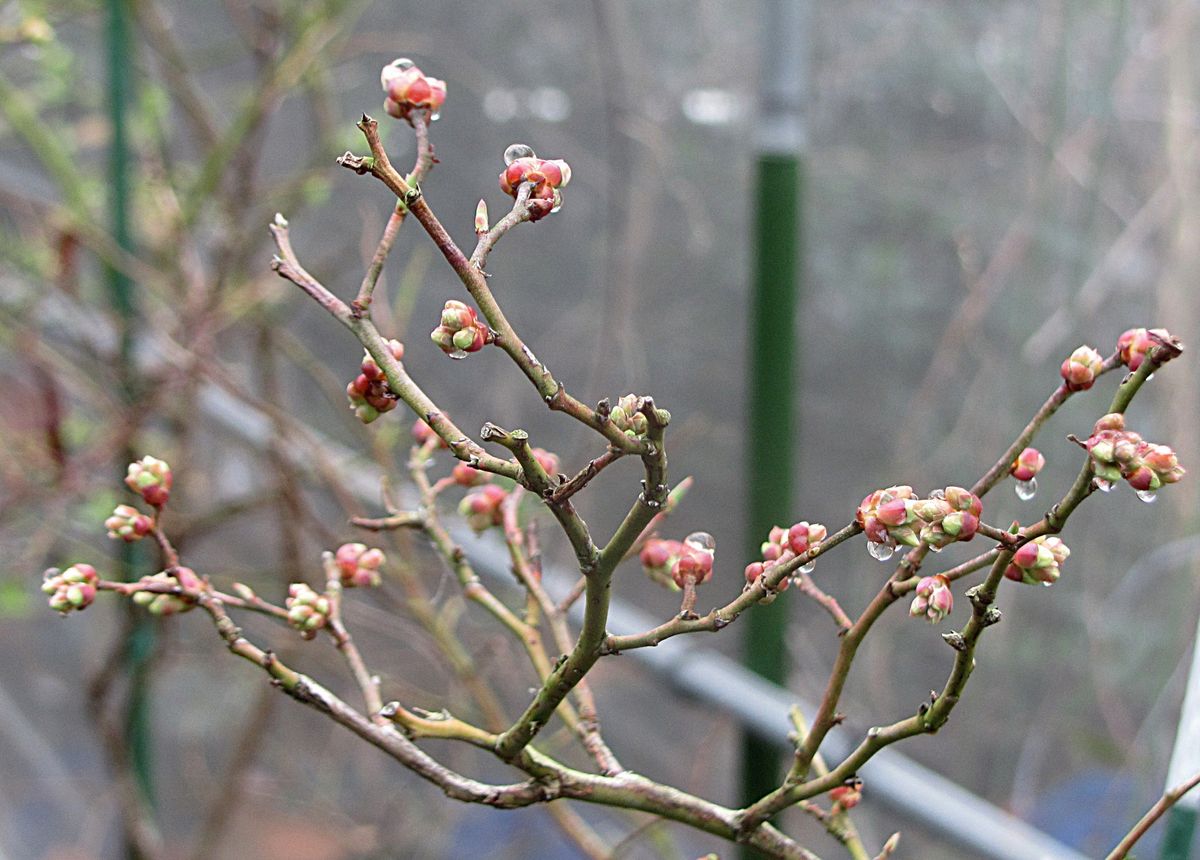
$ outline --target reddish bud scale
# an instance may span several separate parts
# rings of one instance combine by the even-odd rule
[[[152,530],[154,521],[151,517],[128,505],[118,505],[113,512],[105,521],[108,537],[131,543],[140,540]]]
[[[434,120],[446,97],[446,85],[444,81],[426,75],[408,59],[399,59],[381,69],[381,84],[386,96],[384,110],[393,117],[407,119],[414,110],[427,110]]]
[[[880,544],[916,546],[920,543],[915,530],[924,524],[914,513],[909,503],[918,500],[911,486],[899,485],[873,492],[864,498],[856,512],[856,520],[863,529],[869,541]]]
[[[1010,467],[1010,474],[1018,481],[1028,481],[1035,477],[1043,468],[1045,464],[1045,458],[1036,448],[1028,447],[1021,451]]]
[[[1007,578],[1027,584],[1038,584],[1049,585],[1056,581],[1061,575],[1060,565],[1070,556],[1070,550],[1063,541],[1056,536],[1041,536],[1023,545],[1016,550],[1005,572]]]
[[[183,593],[161,593],[153,591],[140,591],[133,594],[132,598],[133,602],[144,607],[151,615],[165,617],[188,612],[196,606],[196,595],[203,587],[203,582],[192,569],[180,566],[174,569],[174,575],[165,571],[141,578],[140,583],[166,586],[178,589]]]
[[[448,449],[449,445],[445,440],[438,436],[436,432],[422,419],[417,419],[412,426],[411,433],[415,443],[420,446],[424,446],[437,439],[438,447],[444,449]]]
[[[949,581],[944,575],[925,576],[919,581],[915,591],[915,596],[910,608],[910,615],[914,617],[924,617],[931,623],[939,623],[953,610],[953,596],[949,586]]]
[[[507,194],[515,198],[522,184],[528,182],[534,184],[529,199],[529,221],[539,220],[557,209],[561,204],[561,189],[569,183],[571,175],[570,167],[565,161],[540,159],[535,156],[526,156],[513,159],[499,176],[500,187]]]
[[[676,560],[671,569],[671,575],[676,585],[682,588],[689,579],[693,584],[703,584],[711,578],[713,566],[713,555],[709,553],[695,550],[685,546],[682,552]]]

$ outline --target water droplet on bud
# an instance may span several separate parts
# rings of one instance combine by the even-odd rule
[[[808,574],[812,573],[815,568],[815,559],[801,566],[798,570],[799,572],[804,574]]]
[[[1137,490],[1136,493],[1137,497],[1142,501],[1148,504],[1154,502],[1157,496],[1156,491],[1146,490]]]
[[[561,210],[563,204],[557,203],[550,209],[550,214],[554,214]]]
[[[466,358],[468,354],[466,351],[459,349],[455,349],[447,353],[448,356],[453,359],[460,360]]]
[[[1145,381],[1148,382],[1154,379],[1155,373],[1151,373],[1146,377]]]
[[[710,554],[714,554],[716,545],[715,538],[709,533],[702,531],[698,531],[690,534],[684,540],[685,545],[693,549]]]
[[[504,161],[506,165],[510,165],[519,158],[532,158],[536,157],[534,150],[528,145],[519,143],[515,143],[506,148],[504,155]]]
[[[929,544],[929,550],[934,553],[938,553],[942,552],[943,548],[944,547],[933,544]]]
[[[407,58],[398,58],[392,62],[391,65],[401,70],[407,70],[411,68],[415,65],[411,59]]]
[[[869,554],[878,561],[886,561],[890,559],[895,551],[894,547],[888,544],[872,541],[868,541],[867,545]]]
[[[1015,492],[1018,498],[1023,501],[1027,501],[1033,499],[1036,494],[1038,486],[1036,477],[1024,481],[1020,480],[1016,481],[1015,486]]]
[[[1093,479],[1093,483],[1096,488],[1102,492],[1106,493],[1111,492],[1114,487],[1113,482],[1103,478],[1097,477]]]
[[[942,489],[937,489],[930,492],[930,499],[945,500],[945,491]]]
[[[429,120],[432,122],[437,122],[440,118],[441,113],[434,111],[429,116]]]

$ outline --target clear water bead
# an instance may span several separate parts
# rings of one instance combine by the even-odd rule
[[[685,545],[695,550],[705,552],[711,555],[715,552],[716,542],[714,537],[710,533],[702,531],[690,533],[684,540]]]
[[[1151,373],[1146,377],[1145,381],[1148,382],[1154,379],[1155,373]]]
[[[815,568],[815,559],[798,568],[798,572],[805,574],[810,574]]]
[[[872,541],[868,541],[867,547],[870,555],[877,560],[885,562],[891,558],[894,553],[895,548],[889,544]]]
[[[531,158],[536,157],[534,150],[528,145],[520,143],[514,143],[505,149],[504,158],[505,165],[510,165],[520,158]]]
[[[1136,493],[1137,497],[1142,501],[1149,504],[1154,502],[1157,496],[1156,491],[1146,490],[1137,490]]]
[[[934,553],[938,553],[942,552],[944,547],[933,544],[929,544],[929,550]]]
[[[1036,494],[1038,487],[1036,477],[1025,480],[1018,480],[1015,484],[1015,493],[1020,500],[1025,501],[1033,499]]]
[[[941,500],[945,500],[945,491],[942,489],[936,489],[931,491],[929,497],[932,499]]]
[[[411,59],[402,57],[403,58],[398,58],[391,63],[391,65],[403,71],[405,71],[411,68],[415,65]]]
[[[460,360],[466,358],[468,354],[466,351],[459,349],[455,349],[447,353],[449,357],[453,359]]]
[[[1102,492],[1106,493],[1111,492],[1114,487],[1113,482],[1103,478],[1097,477],[1093,479],[1094,486]]]
[[[439,120],[441,115],[440,112],[435,111],[430,114],[429,119],[431,122],[435,122]]]

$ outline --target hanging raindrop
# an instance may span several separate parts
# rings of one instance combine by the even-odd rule
[[[447,353],[448,356],[453,359],[460,360],[466,358],[468,354],[466,351],[459,349],[455,349]]]
[[[938,500],[945,500],[945,491],[942,489],[936,489],[930,492],[930,498]]]
[[[933,544],[929,544],[929,550],[935,553],[941,553],[944,547]]]
[[[1038,486],[1036,476],[1027,480],[1018,480],[1015,484],[1015,493],[1020,500],[1025,501],[1033,499],[1036,494]]]
[[[810,574],[815,568],[815,559],[798,568],[799,573],[806,574]]]
[[[504,161],[506,165],[510,165],[520,158],[531,158],[536,157],[534,150],[528,145],[520,143],[515,143],[506,148],[504,155]]]
[[[885,562],[891,558],[894,553],[895,548],[889,544],[872,541],[868,541],[867,547],[870,555],[877,560]]]
[[[1155,374],[1154,373],[1150,373],[1145,379],[1146,383],[1154,379]]]
[[[1148,504],[1154,502],[1157,496],[1156,492],[1151,490],[1137,490],[1136,493],[1137,497],[1142,501]]]
[[[434,111],[429,116],[429,120],[432,122],[437,122],[440,118],[440,112]]]
[[[1099,477],[1093,479],[1094,486],[1102,492],[1107,493],[1111,492],[1114,487],[1114,483],[1112,481]]]
[[[688,535],[684,540],[685,545],[695,550],[707,553],[711,555],[715,553],[715,548],[716,544],[715,539],[711,534],[703,531],[697,531]]]

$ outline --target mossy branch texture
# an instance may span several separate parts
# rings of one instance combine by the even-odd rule
[[[524,652],[522,670],[536,685],[519,715],[506,715],[491,672],[477,670],[451,619],[434,609],[419,572],[363,544],[345,544],[322,557],[323,592],[295,582],[283,607],[235,583],[228,594],[185,566],[158,520],[173,482],[169,466],[151,456],[131,465],[127,485],[153,509],[152,515],[121,505],[106,523],[114,539],[154,538],[161,552],[163,573],[132,583],[102,580],[88,564],[47,571],[44,589],[59,612],[85,608],[99,590],[128,598],[161,615],[200,609],[230,651],[258,668],[293,699],[329,717],[456,800],[509,809],[569,799],[650,814],[786,859],[817,856],[769,822],[797,803],[823,823],[851,858],[872,857],[851,820],[859,770],[879,751],[906,738],[940,731],[968,689],[985,631],[1001,619],[997,603],[1003,581],[1053,583],[1069,551],[1057,535],[1095,489],[1117,473],[1139,491],[1172,483],[1184,474],[1170,449],[1125,431],[1123,415],[1151,374],[1182,353],[1182,345],[1163,330],[1130,329],[1109,357],[1082,346],[1062,364],[1059,384],[994,463],[967,488],[952,486],[920,498],[908,485],[877,490],[835,532],[808,521],[774,529],[734,590],[722,579],[710,587],[715,543],[702,531],[676,542],[659,537],[692,480],[669,492],[667,437],[671,416],[649,396],[631,394],[590,407],[570,393],[518,334],[490,288],[485,264],[513,229],[531,229],[561,206],[571,171],[565,161],[540,159],[523,143],[509,147],[500,184],[514,204],[492,225],[482,200],[476,214],[476,245],[469,258],[449,235],[422,192],[435,164],[430,125],[445,99],[445,84],[402,59],[383,69],[387,113],[412,127],[418,155],[408,175],[395,170],[375,120],[365,114],[358,124],[370,155],[343,154],[338,164],[379,181],[389,192],[386,225],[363,275],[329,287],[302,265],[283,215],[269,227],[278,251],[271,266],[339,322],[365,350],[360,375],[346,388],[353,409],[366,424],[402,404],[418,420],[407,472],[418,503],[405,509],[385,494],[386,515],[351,520],[368,534],[403,529],[423,538],[467,599]],[[809,720],[794,712],[795,747],[790,769],[778,787],[743,808],[731,809],[625,769],[604,738],[588,673],[606,657],[690,634],[718,632],[758,605],[787,597],[790,585],[829,614],[837,648],[819,704]],[[411,215],[457,276],[474,306],[448,299],[432,341],[453,359],[495,345],[552,411],[565,413],[599,436],[593,458],[566,471],[524,431],[486,423],[473,439],[409,374],[403,363],[404,345],[380,332],[370,310],[397,236]],[[971,612],[961,629],[946,632],[946,677],[941,689],[899,719],[870,728],[846,758],[826,764],[819,752],[830,731],[851,712],[859,725],[871,724],[860,703],[842,700],[860,648],[888,609],[913,594],[910,614],[938,623],[950,612],[952,588],[981,571],[987,572],[964,592]],[[464,718],[398,701],[385,704],[380,680],[351,634],[342,609],[358,590],[377,584],[384,570],[404,585],[408,606],[480,713]],[[1040,519],[1024,525],[982,522],[983,498],[1010,476],[1025,485],[1044,460],[1028,447],[1067,400],[1116,369],[1129,369],[1086,444],[1076,479]],[[364,704],[358,709],[245,636],[229,613],[252,611],[313,639],[322,630],[339,652]],[[685,591],[683,610],[642,633],[615,636],[606,630],[618,567],[637,559],[658,582]],[[812,567],[828,554],[864,537],[876,559],[904,550],[862,611],[849,612]],[[441,518],[446,493],[461,491],[458,511],[477,532],[495,528],[502,535],[523,600],[516,603],[483,582]],[[542,583],[540,526],[551,521],[577,561],[579,585],[557,605]],[[422,746],[426,739],[463,743],[494,755],[512,774],[512,783],[483,783],[440,762]],[[608,482],[627,512],[606,540],[599,540],[574,503],[575,496]],[[573,767],[540,740],[555,719],[567,728],[595,773]],[[973,539],[981,541],[975,557],[930,573],[924,570],[934,550]],[[638,486],[615,485],[612,464],[625,458],[641,462]],[[596,852],[596,836],[580,822],[562,819],[566,831]],[[713,587],[734,591],[713,609],[692,611]],[[458,461],[449,475],[432,480],[442,449]],[[573,633],[566,611],[580,597],[584,602],[581,625]],[[873,854],[888,856],[895,849],[895,836]],[[829,793],[829,811],[813,800]]]

